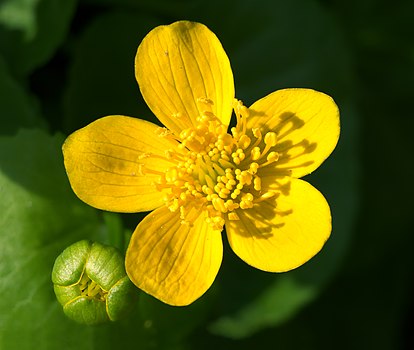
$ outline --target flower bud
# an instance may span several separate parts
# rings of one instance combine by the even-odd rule
[[[135,289],[126,274],[124,266],[124,260],[119,251],[112,247],[89,241],[82,240],[66,248],[56,259],[52,273],[52,280],[56,296],[59,302],[63,307],[65,314],[70,318],[80,323],[91,325],[105,322],[110,320],[115,321],[123,317],[130,308],[134,301],[136,293]]]

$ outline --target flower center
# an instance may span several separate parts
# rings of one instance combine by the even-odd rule
[[[81,292],[81,296],[83,296],[91,299],[95,299],[101,301],[105,301],[107,296],[108,292],[104,290],[95,282],[84,272],[81,278],[79,283],[79,287]]]
[[[182,223],[192,224],[186,221],[186,213],[190,205],[195,205],[198,209],[207,211],[207,221],[214,229],[222,230],[225,220],[240,220],[237,211],[251,208],[258,202],[272,197],[277,193],[270,191],[262,191],[262,181],[260,175],[261,168],[277,161],[280,155],[271,149],[276,145],[277,139],[275,132],[268,132],[263,136],[258,127],[246,131],[246,121],[248,117],[249,111],[240,101],[235,100],[234,109],[237,119],[237,125],[231,129],[231,134],[227,133],[227,128],[211,111],[212,100],[202,98],[197,101],[206,106],[206,110],[197,120],[197,126],[183,130],[177,138],[164,129],[158,134],[163,137],[172,137],[180,142],[179,147],[181,152],[173,151],[168,151],[167,158],[177,160],[176,165],[168,169],[164,174],[160,174],[160,180],[155,185],[159,191],[168,189],[165,199],[165,203],[171,211],[180,210]],[[144,173],[151,173],[151,169],[143,169]]]

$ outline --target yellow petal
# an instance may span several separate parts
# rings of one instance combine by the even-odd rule
[[[338,141],[340,129],[339,122],[339,111],[332,98],[325,94],[309,89],[284,89],[272,93],[254,103],[251,107],[251,116],[248,120],[248,128],[261,128],[263,134],[268,131],[276,131],[278,142],[275,151],[279,152],[279,160],[271,166],[282,173],[291,172],[292,177],[301,177],[315,170],[333,151]]]
[[[248,264],[261,270],[273,272],[284,272],[295,268],[303,264],[319,252],[330,235],[331,229],[331,218],[329,206],[322,194],[308,183],[297,178],[283,184],[279,182],[279,194],[269,200],[258,203],[251,209],[237,211],[240,221],[226,221],[226,229],[230,245],[235,253]]]
[[[179,212],[171,212],[167,207],[161,207],[148,215],[138,226],[131,239],[126,256],[126,270],[132,282],[147,293],[168,304],[179,306],[188,305],[204,294],[214,281],[222,261],[222,240],[220,231],[215,231],[205,221],[204,213],[192,208],[185,218],[192,222],[191,226],[181,221]]]
[[[231,117],[234,94],[234,84],[232,72],[228,58],[218,38],[205,26],[201,24],[187,21],[179,21],[170,25],[156,27],[144,38],[138,49],[135,61],[135,73],[142,95],[150,108],[160,121],[177,135],[184,129],[197,125],[196,118],[206,111],[212,112],[227,126]],[[199,99],[210,99],[214,105],[199,101]]]
[[[99,209],[118,212],[135,212],[151,210],[163,204],[163,193],[159,191],[153,186],[160,176],[149,172],[150,170],[163,172],[173,164],[165,158],[165,151],[169,149],[177,149],[177,143],[155,133],[160,128],[154,124],[135,118],[120,116],[109,116],[100,119],[73,133],[66,140],[63,146],[64,162],[71,185],[74,191],[79,198],[88,204]]]

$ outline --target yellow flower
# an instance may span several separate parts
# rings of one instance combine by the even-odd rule
[[[248,108],[234,98],[234,82],[229,60],[217,37],[203,24],[181,21],[153,29],[144,39],[138,49],[135,62],[135,73],[142,94],[149,107],[166,128],[162,128],[143,120],[122,116],[110,116],[99,119],[69,136],[63,147],[65,166],[72,188],[79,198],[95,208],[118,212],[132,212],[153,211],[144,218],[133,233],[126,255],[126,270],[134,284],[149,294],[171,305],[188,305],[201,296],[213,283],[222,261],[222,231],[225,226],[229,243],[234,252],[248,264],[264,271],[281,272],[293,269],[303,264],[320,251],[331,232],[331,218],[329,206],[320,192],[300,178],[316,169],[335,148],[339,135],[339,112],[333,100],[325,94],[309,89],[287,89],[274,92],[259,100]],[[227,131],[233,110],[237,121],[236,126]]]

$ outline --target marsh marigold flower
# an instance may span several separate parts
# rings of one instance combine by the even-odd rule
[[[134,212],[151,211],[137,227],[131,238],[126,256],[126,270],[133,283],[146,292],[171,305],[187,305],[201,296],[213,283],[222,261],[222,232],[225,227],[230,246],[239,257],[252,266],[265,271],[280,272],[291,270],[303,264],[320,251],[331,233],[331,218],[329,206],[320,192],[300,178],[316,169],[335,148],[339,135],[339,114],[337,106],[328,95],[309,89],[285,89],[274,92],[247,107],[235,99],[233,75],[228,58],[216,36],[203,24],[181,21],[153,29],[143,40],[138,49],[135,61],[136,78],[145,101],[164,127],[139,119],[123,116],[109,116],[99,119],[69,136],[63,147],[65,166],[72,188],[79,198],[95,208],[118,212]],[[233,110],[237,124],[228,131]]]

